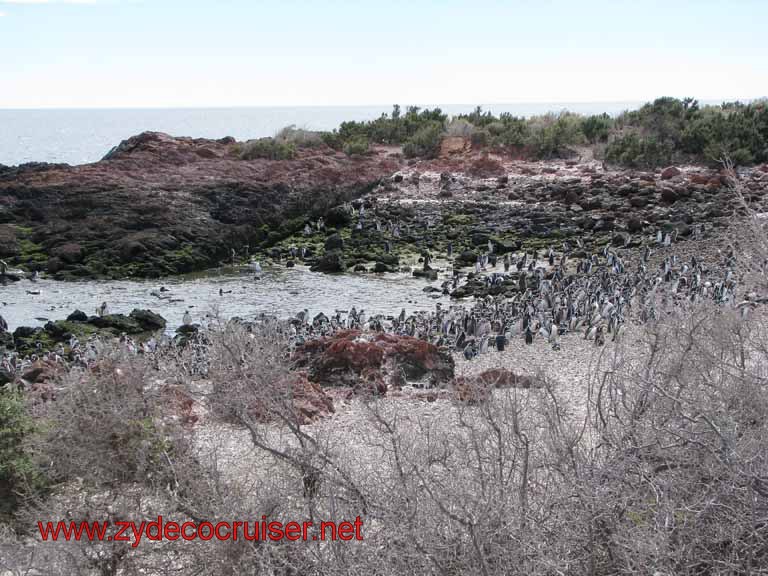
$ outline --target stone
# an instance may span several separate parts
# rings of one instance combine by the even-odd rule
[[[400,371],[407,382],[427,378],[435,386],[453,379],[454,369],[453,358],[430,343],[416,338],[383,333],[365,333],[355,330],[348,330],[310,341],[297,348],[294,359],[299,367],[307,368],[310,380],[325,386],[344,386],[381,394],[386,392],[386,382],[390,380],[393,372]]]
[[[165,328],[166,324],[166,320],[158,314],[146,309],[135,309],[130,313],[130,317],[137,322],[144,331],[157,331]]]
[[[76,310],[67,316],[66,320],[70,322],[88,322],[88,316],[83,312],[79,310]]]
[[[674,166],[670,166],[661,171],[661,180],[669,180],[673,178],[682,174],[681,170]]]
[[[314,264],[310,268],[311,271],[316,272],[337,273],[346,271],[346,265],[343,254],[339,249],[334,251],[328,252],[316,260]]]
[[[661,189],[661,198],[664,202],[669,203],[673,203],[677,201],[678,197],[677,191],[672,188],[666,187]]]
[[[641,231],[643,228],[643,224],[640,219],[635,217],[631,217],[627,222],[627,228],[629,232],[634,233]]]
[[[65,263],[70,264],[76,264],[82,262],[84,258],[84,252],[82,247],[76,243],[68,243],[52,249],[51,253]]]

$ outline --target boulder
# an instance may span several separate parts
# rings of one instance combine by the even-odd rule
[[[315,261],[310,270],[314,272],[326,272],[330,273],[343,272],[346,270],[346,264],[342,253],[339,249],[326,253]]]
[[[340,331],[332,336],[311,340],[296,349],[295,358],[298,366],[308,368],[310,381],[327,386],[348,386],[357,391],[363,390],[380,394],[386,392],[386,383],[399,373],[406,382],[427,378],[432,385],[439,385],[453,379],[454,369],[453,358],[430,343],[416,338],[383,333],[365,333],[355,330]]]
[[[99,328],[110,330],[113,334],[118,335],[123,333],[128,334],[140,334],[144,331],[137,321],[123,314],[111,314],[103,316],[93,316],[89,318],[88,323]]]
[[[631,217],[627,222],[627,227],[628,231],[633,233],[641,231],[643,228],[643,224],[641,219],[635,217]]]
[[[88,316],[83,312],[79,310],[74,310],[71,314],[67,316],[66,320],[69,322],[88,322]]]
[[[154,331],[164,329],[166,325],[166,320],[158,314],[146,309],[135,309],[130,313],[130,317],[137,322],[144,331]]]
[[[19,326],[13,333],[14,340],[17,340],[34,336],[36,332],[35,328],[23,326]]]
[[[458,257],[456,258],[457,262],[460,266],[467,266],[474,265],[477,260],[477,254],[473,251],[468,250],[460,253]]]
[[[54,379],[60,370],[58,366],[52,361],[48,361],[38,360],[32,364],[21,373],[21,378],[26,382],[30,384],[42,384],[50,381]]]
[[[678,195],[676,189],[666,187],[661,190],[661,199],[665,202],[670,204],[676,202],[678,198]]]
[[[674,166],[670,166],[661,171],[661,180],[668,180],[673,178],[682,174],[680,169]]]
[[[65,263],[70,264],[77,264],[83,261],[84,257],[84,252],[82,247],[76,243],[66,243],[51,250],[52,255],[58,258]]]

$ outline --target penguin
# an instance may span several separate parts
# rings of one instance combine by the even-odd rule
[[[184,314],[182,320],[183,324],[186,326],[192,325],[193,319],[188,309]]]
[[[530,346],[533,342],[533,333],[529,324],[526,328],[525,331],[525,343]]]
[[[109,314],[108,307],[108,306],[105,300],[97,309],[97,314],[100,316],[105,316]]]
[[[505,349],[506,341],[506,336],[503,334],[497,334],[495,342],[497,351],[502,353]]]

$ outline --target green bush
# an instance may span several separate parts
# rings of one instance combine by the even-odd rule
[[[356,155],[362,155],[367,153],[369,149],[369,140],[364,136],[356,136],[344,144],[343,149],[345,154],[349,156]]]
[[[609,143],[605,152],[605,159],[612,163],[635,168],[651,168],[672,163],[674,155],[674,148],[670,145],[659,142],[655,137],[643,137],[635,133],[629,133],[616,138]]]
[[[403,147],[403,154],[409,158],[415,157],[434,158],[438,155],[443,136],[442,124],[436,121],[434,121],[420,128],[411,138],[407,140]]]
[[[279,160],[285,160],[295,158],[296,154],[296,145],[288,142],[280,142],[268,137],[248,141],[241,145],[240,150],[240,158],[244,160],[262,159]]]
[[[335,150],[342,150],[344,143],[343,139],[338,132],[335,130],[331,132],[323,132],[321,136],[323,143],[329,147]]]
[[[348,142],[359,137],[364,137],[374,143],[395,145],[402,144],[412,137],[421,129],[434,123],[440,123],[441,130],[448,118],[439,108],[431,109],[423,109],[413,106],[407,108],[404,115],[399,105],[394,105],[391,115],[383,114],[375,120],[359,122],[355,121],[343,122],[338,129],[338,135],[343,142]]]
[[[45,477],[34,464],[24,448],[25,439],[34,431],[33,423],[26,410],[22,393],[0,388],[0,521],[9,519],[24,497],[44,488],[47,483]]]
[[[531,148],[538,157],[547,158],[562,156],[567,147],[583,142],[584,137],[581,127],[581,120],[578,115],[564,111],[558,114],[549,114],[532,117],[528,122],[528,133],[525,144]]]
[[[613,123],[611,117],[604,113],[600,115],[593,115],[583,119],[581,123],[581,130],[586,138],[590,143],[607,142]]]

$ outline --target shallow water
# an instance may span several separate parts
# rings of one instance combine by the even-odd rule
[[[189,309],[194,321],[201,322],[206,314],[217,313],[224,318],[236,316],[249,320],[262,312],[286,318],[306,308],[312,316],[320,312],[331,315],[336,309],[347,310],[353,306],[364,309],[369,317],[373,314],[397,314],[404,306],[408,312],[434,309],[436,302],[448,303],[448,297],[433,298],[422,290],[428,285],[439,287],[440,282],[429,282],[402,274],[372,275],[329,275],[310,272],[305,266],[291,269],[277,268],[265,270],[258,281],[249,273],[228,272],[158,280],[140,280],[65,282],[41,279],[35,283],[25,280],[0,288],[0,312],[12,330],[19,326],[42,326],[46,321],[63,319],[77,308],[91,315],[102,302],[107,301],[110,313],[128,313],[135,308],[147,308],[163,316],[168,322],[168,332],[181,325],[184,312]],[[152,295],[153,291],[164,295],[165,300]],[[220,297],[219,289],[232,292]],[[166,287],[170,291],[159,293],[160,286]],[[40,294],[28,294],[37,290]]]

